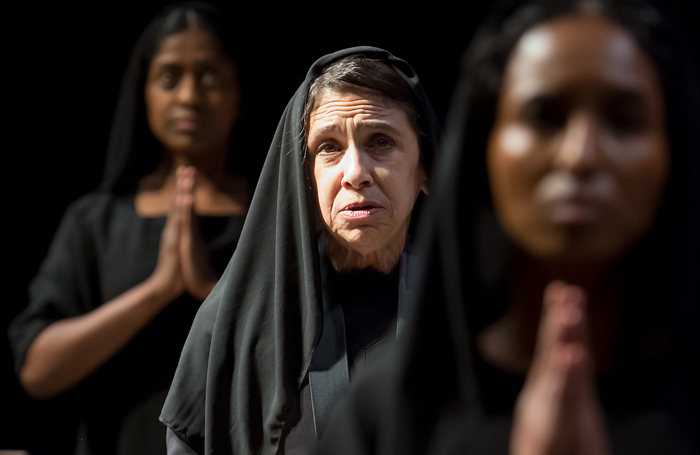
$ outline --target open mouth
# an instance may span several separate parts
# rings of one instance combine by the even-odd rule
[[[348,218],[355,219],[365,218],[370,216],[382,209],[379,205],[371,202],[360,202],[346,205],[340,212],[343,215]]]

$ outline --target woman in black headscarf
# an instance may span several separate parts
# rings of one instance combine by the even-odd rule
[[[425,273],[417,289],[418,301],[396,355],[358,384],[330,423],[316,453],[342,454],[655,453],[698,453],[697,376],[693,376],[698,350],[700,157],[697,153],[699,109],[697,76],[682,49],[656,11],[638,1],[533,1],[503,4],[479,31],[468,53],[447,126],[446,146],[432,178],[435,183],[420,231],[419,248],[425,248]]]
[[[416,218],[414,204],[425,184],[435,150],[438,131],[437,121],[416,74],[407,63],[378,48],[358,47],[330,54],[315,62],[283,114],[256,189],[239,245],[229,267],[198,313],[160,419],[169,427],[170,453],[305,453],[323,429],[329,410],[354,375],[377,356],[376,347],[402,324],[416,264],[409,250],[410,222]]]
[[[78,409],[77,454],[142,453],[165,453],[164,430],[157,420],[188,332],[198,308],[219,278],[235,249],[249,201],[249,185],[243,164],[256,154],[234,131],[242,107],[235,56],[216,10],[204,4],[180,4],[165,9],[149,25],[139,39],[126,72],[112,129],[102,188],[79,199],[67,209],[48,254],[30,288],[30,305],[14,320],[9,333],[22,386],[36,399],[46,399],[63,394]]]

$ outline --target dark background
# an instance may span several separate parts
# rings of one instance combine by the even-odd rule
[[[4,105],[10,121],[3,129],[0,232],[3,263],[2,282],[4,297],[0,306],[0,330],[4,334],[9,320],[27,304],[26,287],[36,272],[67,204],[99,185],[113,112],[125,66],[137,37],[153,16],[164,6],[174,2],[134,1],[98,1],[88,7],[65,5],[40,6],[32,2],[13,2],[3,8],[6,37],[3,55]],[[434,2],[406,11],[409,6],[386,8],[380,3],[331,3],[327,10],[292,4],[280,7],[261,2],[256,6],[237,7],[230,2],[217,2],[236,28],[261,88],[261,101],[271,122],[270,133],[310,65],[320,56],[349,46],[370,45],[381,47],[408,61],[416,70],[440,120],[444,119],[457,73],[460,54],[491,1],[472,5],[446,7]],[[4,336],[0,344],[0,449],[32,447],[60,454],[61,434],[70,433],[70,405],[59,400],[38,404],[25,396],[14,379],[11,356]],[[698,0],[665,1],[663,6],[676,13],[697,55],[700,36]],[[270,136],[259,139],[269,144]]]

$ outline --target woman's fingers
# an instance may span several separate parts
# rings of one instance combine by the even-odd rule
[[[545,290],[543,307],[536,348],[531,370],[534,379],[547,383],[556,406],[564,406],[579,393],[581,384],[592,379],[588,361],[589,357],[586,332],[586,312],[585,307],[586,299],[584,291],[577,286],[569,285],[562,282],[553,282]]]
[[[511,453],[528,454],[564,453],[601,454],[607,452],[607,443],[593,375],[592,360],[587,338],[586,295],[580,287],[554,281],[545,289],[542,312],[534,357],[523,388],[517,401],[511,438]]]
[[[192,224],[192,220],[194,209],[194,185],[196,170],[193,166],[179,166],[176,175],[176,196],[175,198],[178,209],[182,235],[183,237],[187,237],[191,235]]]
[[[168,296],[168,299],[173,299],[179,295],[184,291],[184,286],[182,278],[180,263],[179,247],[181,234],[181,221],[180,210],[178,206],[176,194],[167,217],[166,222],[161,234],[157,264],[153,273],[151,279],[158,292]]]
[[[194,194],[195,186],[196,169],[190,166],[178,168],[176,185],[180,212],[181,228],[179,247],[180,260],[183,278],[188,293],[203,301],[219,278],[211,266],[208,249],[200,231],[198,219],[194,211],[195,198]]]
[[[545,289],[543,303],[542,313],[539,326],[535,351],[535,360],[551,351],[554,347],[562,343],[586,343],[586,299],[584,291],[578,286],[568,285],[562,282],[558,281],[549,284]]]

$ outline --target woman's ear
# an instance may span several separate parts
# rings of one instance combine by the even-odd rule
[[[429,188],[429,182],[427,173],[426,173],[424,168],[421,165],[420,173],[420,177],[418,178],[422,178],[422,183],[420,187],[419,188],[420,191],[424,191],[422,192],[427,195],[429,194],[428,186]]]

